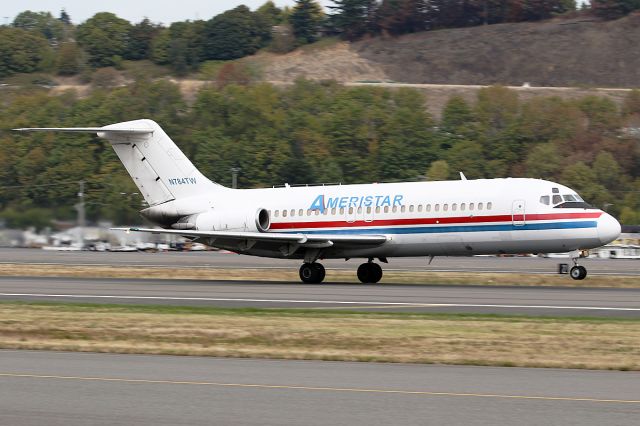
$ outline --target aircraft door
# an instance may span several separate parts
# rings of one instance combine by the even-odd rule
[[[525,200],[514,200],[512,204],[512,220],[514,226],[524,226],[526,223]]]

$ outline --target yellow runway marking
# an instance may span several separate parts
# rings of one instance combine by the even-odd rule
[[[279,385],[257,384],[226,383],[199,381],[155,380],[97,377],[66,376],[6,373],[0,373],[0,377],[19,378],[52,379],[84,381],[109,382],[152,384],[187,385],[221,387],[298,390],[360,393],[414,395],[435,396],[468,397],[510,399],[529,400],[560,401],[586,402],[609,403],[640,404],[640,400],[629,400],[567,397],[537,396],[498,394],[467,393],[420,391],[399,390],[352,388],[320,387],[312,386]]]

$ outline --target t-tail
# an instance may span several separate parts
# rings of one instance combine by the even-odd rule
[[[211,181],[198,171],[192,163],[168,136],[156,122],[148,119],[141,119],[132,121],[117,123],[101,127],[71,128],[22,128],[14,130],[21,131],[48,131],[97,133],[99,137],[108,140],[148,204],[152,207],[174,200],[179,200],[196,196],[200,196],[213,191],[223,189],[223,187]]]

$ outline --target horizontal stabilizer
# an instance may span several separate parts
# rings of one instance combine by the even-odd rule
[[[13,129],[14,131],[27,132],[44,132],[48,131],[63,132],[88,133],[101,133],[124,134],[146,134],[153,133],[153,129],[145,128],[119,128],[97,127],[78,127],[76,128],[21,128]]]

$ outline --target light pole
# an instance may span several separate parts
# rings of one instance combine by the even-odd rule
[[[231,185],[233,189],[237,188],[237,178],[238,174],[241,170],[241,169],[237,167],[233,167],[229,170],[231,170],[232,176],[232,183]]]

